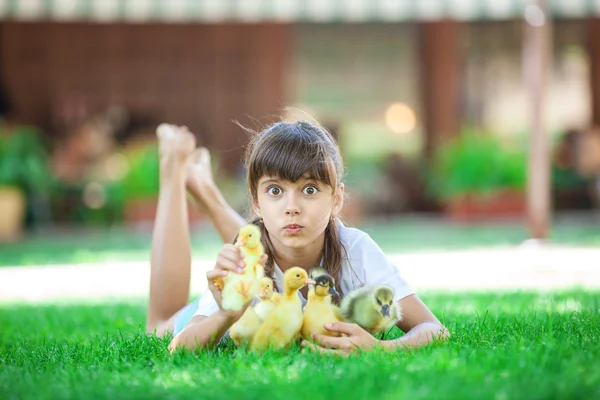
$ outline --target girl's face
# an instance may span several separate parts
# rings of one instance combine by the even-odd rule
[[[253,202],[254,210],[263,220],[272,242],[275,247],[283,246],[290,249],[310,248],[311,244],[318,243],[323,239],[325,230],[332,216],[337,215],[343,204],[343,184],[334,192],[332,188],[325,183],[311,179],[307,176],[300,178],[296,183],[269,176],[264,176],[258,181],[257,192],[257,197]]]

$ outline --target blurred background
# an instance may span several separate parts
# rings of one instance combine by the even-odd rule
[[[424,232],[422,239],[446,231],[438,240],[441,247],[458,235],[463,242],[519,241],[528,237],[525,230],[532,99],[523,72],[532,49],[527,47],[527,26],[542,26],[549,37],[541,121],[548,146],[549,200],[559,238],[585,244],[600,244],[597,213],[600,202],[600,53],[600,1],[553,0],[541,5],[549,17],[543,21],[526,0],[176,0],[0,0],[0,237],[7,243],[1,247],[8,265],[43,262],[35,253],[44,250],[79,254],[77,260],[87,260],[98,248],[139,248],[147,252],[158,192],[158,163],[154,130],[161,121],[187,126],[212,153],[217,184],[237,211],[246,213],[247,201],[243,178],[242,153],[248,137],[233,121],[257,129],[278,119],[316,119],[338,138],[347,166],[346,188],[350,195],[344,216],[353,225],[382,227],[392,247],[397,233],[403,228],[407,245],[418,245],[414,232]],[[204,232],[207,221],[192,209],[189,215],[195,229]],[[480,227],[474,230],[455,230],[467,226]]]

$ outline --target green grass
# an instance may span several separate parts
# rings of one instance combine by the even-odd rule
[[[86,231],[77,231],[68,233],[42,232],[29,236],[19,243],[0,244],[0,266],[63,264],[102,262],[144,261],[149,259],[151,240],[151,227],[134,231],[123,228]],[[528,237],[524,223],[517,221],[488,222],[470,225],[463,225],[449,222],[441,219],[411,218],[397,218],[388,220],[370,220],[357,227],[368,232],[387,254],[402,252],[452,250],[485,247],[518,245]],[[551,239],[555,244],[595,247],[600,247],[600,225],[597,217],[589,215],[576,218],[557,218],[552,228]],[[192,234],[193,259],[214,259],[223,244],[212,227],[207,227]]]
[[[600,292],[569,291],[552,294],[530,293],[480,294],[423,294],[423,299],[450,329],[452,336],[449,342],[436,344],[414,352],[381,353],[375,352],[345,359],[317,356],[293,351],[283,354],[269,353],[260,357],[226,347],[212,352],[168,354],[166,341],[146,336],[143,332],[144,304],[142,300],[130,300],[119,303],[30,305],[5,303],[0,310],[0,397],[12,399],[105,399],[154,398],[227,399],[305,398],[316,399],[437,399],[442,398],[545,399],[600,398],[600,345]]]

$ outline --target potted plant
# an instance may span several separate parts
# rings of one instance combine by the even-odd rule
[[[37,130],[31,127],[22,126],[8,131],[0,129],[0,211],[0,241],[10,241],[18,239],[22,233],[29,203],[35,198],[46,197],[51,186],[52,179],[47,166],[47,154]],[[35,213],[34,207],[29,207],[31,213]]]
[[[465,130],[458,138],[442,146],[434,157],[428,184],[430,193],[442,201],[446,213],[451,219],[469,220],[494,217],[515,216],[523,216],[526,208],[525,194],[526,176],[526,155],[524,151],[512,148],[502,143],[498,137],[487,133]]]
[[[123,203],[123,216],[126,222],[135,223],[153,222],[155,218],[159,193],[160,163],[157,145],[154,142],[136,146],[125,150],[126,156],[128,160],[128,172],[118,184]],[[203,218],[188,201],[188,215],[191,220],[198,220]]]

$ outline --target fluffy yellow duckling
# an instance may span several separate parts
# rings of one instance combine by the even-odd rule
[[[264,270],[259,261],[264,252],[264,248],[261,242],[261,236],[260,229],[256,225],[250,224],[241,227],[236,244],[239,247],[242,254],[245,265],[243,274],[230,273],[225,278],[216,278],[215,285],[222,290],[222,307],[226,310],[239,310],[257,295],[259,288],[259,281],[264,275]]]
[[[341,316],[348,322],[354,322],[366,330],[373,334],[377,333],[390,328],[401,319],[401,311],[398,306],[393,300],[394,296],[393,290],[389,287],[385,286],[374,286],[359,289],[352,292],[341,301]]]
[[[331,295],[339,295],[335,288],[334,280],[329,274],[323,274],[315,278],[316,283],[314,287],[310,287],[308,295],[308,301],[304,308],[304,317],[301,332],[303,338],[310,339],[310,334],[320,334],[330,336],[340,336],[339,333],[327,331],[322,325],[332,323],[339,321],[338,316],[339,312],[336,306],[331,303]]]
[[[271,278],[265,277],[259,281],[259,291],[258,296],[261,300],[255,307],[256,313],[263,322],[270,313],[281,300],[281,295],[274,291],[273,282]]]
[[[283,277],[284,287],[284,293],[279,303],[267,317],[254,336],[251,345],[252,349],[261,351],[269,348],[280,349],[284,348],[291,344],[297,337],[302,327],[303,322],[302,303],[297,291],[307,284],[315,284],[314,280],[309,279],[306,271],[299,267],[294,267],[289,269],[285,272]]]
[[[238,346],[244,343],[250,343],[254,334],[258,329],[269,313],[274,309],[280,298],[279,294],[273,291],[273,281],[267,277],[263,277],[259,282],[259,287],[258,296],[260,301],[255,305],[248,308],[237,322],[230,327],[229,334],[234,343]]]

